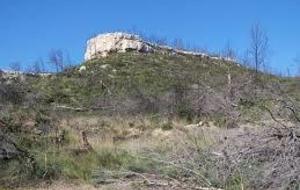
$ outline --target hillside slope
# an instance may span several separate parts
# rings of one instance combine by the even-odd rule
[[[106,57],[90,60],[79,66],[67,69],[59,73],[45,76],[28,74],[9,78],[1,77],[1,98],[0,137],[7,143],[0,154],[0,170],[0,187],[23,188],[30,186],[39,187],[40,183],[71,183],[92,184],[94,188],[161,189],[203,189],[207,188],[238,189],[278,189],[299,187],[299,132],[299,80],[291,78],[283,78],[262,73],[256,73],[252,70],[230,61],[194,55],[167,53],[140,53],[139,52],[113,53]],[[274,178],[274,172],[279,173]],[[288,171],[293,172],[287,176]]]
[[[257,106],[263,103],[274,105],[274,100],[284,98],[290,94],[292,98],[297,98],[297,88],[291,87],[298,84],[289,79],[282,79],[278,77],[261,73],[256,75],[253,71],[230,61],[218,60],[190,55],[150,54],[130,53],[114,54],[106,58],[89,61],[78,67],[67,70],[57,75],[41,78],[33,78],[30,82],[34,91],[40,95],[45,103],[50,105],[62,107],[71,107],[86,110],[97,110],[109,113],[136,114],[141,113],[150,114],[181,115],[187,117],[196,117],[217,115],[223,117],[226,112],[239,112],[242,118],[250,117],[255,118],[250,114],[255,114]],[[263,117],[259,111],[255,117]],[[84,70],[80,70],[83,66]]]

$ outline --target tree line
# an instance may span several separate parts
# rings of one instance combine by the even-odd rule
[[[68,68],[73,66],[74,65],[72,62],[70,57],[68,53],[64,53],[61,49],[52,49],[48,54],[46,61],[44,59],[40,58],[28,65],[24,68],[25,65],[22,64],[22,62],[17,61],[9,63],[9,69],[13,71],[20,72],[30,73],[35,74],[42,73],[57,72],[55,73],[61,72]]]

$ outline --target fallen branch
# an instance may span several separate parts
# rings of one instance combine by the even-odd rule
[[[173,178],[164,176],[158,176],[155,174],[144,173],[140,173],[132,171],[108,171],[106,172],[110,175],[115,175],[119,176],[119,180],[125,180],[127,178],[129,178],[133,176],[136,176],[143,179],[144,186],[145,185],[154,187],[157,186],[166,187],[171,185],[173,187],[180,187],[180,189],[185,189],[204,190],[224,190],[222,189],[210,187],[201,187],[197,186],[185,185],[184,183],[177,180]],[[106,178],[105,183],[113,183],[118,181],[118,180],[108,179],[107,180]],[[161,182],[160,179],[162,178],[167,180],[167,182]],[[153,177],[154,175],[155,179],[150,179],[148,178],[152,176]],[[173,181],[174,183],[170,182]],[[159,177],[158,178],[158,179],[155,178]]]
[[[89,108],[85,107],[73,107],[62,105],[55,105],[55,108],[64,109],[66,109],[76,111],[82,111],[97,110],[112,109],[116,108],[113,106],[97,107],[93,107]]]
[[[146,157],[144,156],[137,156],[138,158],[151,160],[157,162],[169,165],[171,165],[175,167],[189,172],[192,173],[197,176],[201,178],[208,186],[212,186],[212,183],[206,178],[201,174],[193,170],[183,166],[179,166],[179,165],[172,162],[170,162],[158,159]]]
[[[293,114],[293,115],[298,122],[300,122],[300,119],[297,115],[294,108],[290,106],[286,106],[286,108],[290,110]]]
[[[276,119],[271,110],[267,107],[263,105],[262,104],[262,108],[266,110],[270,115],[273,120],[285,128],[287,128],[287,126],[283,124],[283,123]],[[280,132],[281,131],[277,128],[275,127],[271,127],[278,131]]]
[[[65,109],[77,111],[87,111],[88,109],[89,108],[75,107],[71,107],[63,105],[56,105],[55,108]]]

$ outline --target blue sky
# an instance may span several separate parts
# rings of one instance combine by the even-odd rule
[[[48,52],[52,49],[61,49],[69,54],[73,62],[80,63],[83,57],[86,40],[92,35],[106,31],[125,30],[134,28],[145,33],[165,36],[169,39],[178,38],[184,39],[187,43],[194,44],[212,51],[218,51],[224,48],[227,42],[241,54],[246,50],[249,44],[249,31],[252,24],[259,22],[267,32],[270,40],[270,64],[274,71],[285,73],[288,66],[291,73],[295,72],[296,66],[294,59],[300,55],[300,0],[0,0],[0,68],[6,69],[10,62],[19,61],[25,66],[40,58],[47,59]]]

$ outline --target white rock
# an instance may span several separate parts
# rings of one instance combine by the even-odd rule
[[[86,71],[86,69],[87,69],[85,65],[84,65],[79,68],[79,72]]]
[[[108,74],[108,77],[113,78],[115,78],[115,76],[111,74]]]
[[[189,55],[216,60],[224,60],[236,62],[235,60],[228,60],[223,57],[216,57],[203,53],[191,51],[187,51],[170,47],[171,46],[163,46],[148,42],[144,41],[137,35],[119,32],[111,33],[101,34],[89,40],[88,39],[86,51],[84,57],[86,61],[96,58],[104,57],[108,56],[111,52],[123,53],[129,51],[133,51],[147,53],[156,52],[173,54],[182,55]]]
[[[102,65],[100,67],[101,69],[105,69],[109,67],[111,65],[107,64]]]
[[[145,52],[145,53],[153,51],[153,47],[149,44],[143,41],[139,36],[131,34],[123,33],[109,33],[105,34],[99,35],[87,41],[87,48],[85,54],[85,61],[90,60],[94,58],[102,57],[106,57],[109,53],[114,52],[121,52],[123,53],[129,51]]]

